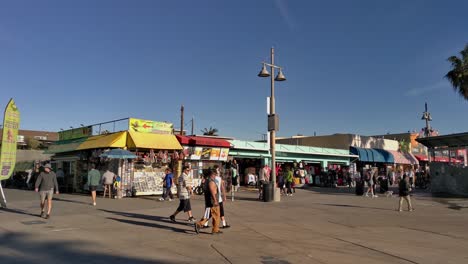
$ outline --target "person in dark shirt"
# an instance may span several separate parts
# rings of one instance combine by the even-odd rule
[[[217,174],[217,170],[211,170],[209,175],[210,177],[206,180],[205,184],[206,188],[205,189],[205,207],[210,208],[211,212],[212,222],[212,234],[219,234],[223,233],[219,230],[220,222],[220,208],[218,198],[218,188],[216,184],[215,179]],[[198,222],[196,222],[194,226],[195,228],[195,232],[198,234],[200,230],[209,219],[210,218],[203,218]]]
[[[402,179],[400,180],[399,185],[399,195],[400,197],[399,202],[399,206],[398,211],[401,212],[402,210],[403,200],[406,200],[408,207],[408,211],[414,211],[413,206],[412,208],[411,200],[409,195],[410,187],[409,181],[406,174],[404,174]]]
[[[40,205],[41,207],[41,216],[49,220],[52,207],[52,201],[54,190],[55,188],[56,194],[59,194],[58,184],[56,174],[52,170],[50,164],[46,164],[44,167],[44,171],[40,173],[35,183],[35,191],[40,193],[40,197],[41,201]],[[45,214],[45,202],[46,198],[48,202],[47,214]]]

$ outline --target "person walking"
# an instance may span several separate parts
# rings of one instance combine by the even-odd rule
[[[40,201],[41,212],[40,217],[47,219],[49,219],[51,214],[53,194],[54,194],[54,188],[58,196],[59,192],[58,185],[56,174],[53,172],[50,164],[46,164],[44,167],[44,171],[40,173],[35,183],[35,191],[40,193]],[[45,212],[45,202],[46,198],[48,203],[47,208],[47,215]]]
[[[91,164],[90,167],[91,168],[89,172],[88,173],[88,183],[89,189],[91,193],[92,198],[93,206],[96,206],[96,191],[100,183],[101,177],[101,173],[96,169],[95,168],[95,164]]]
[[[210,170],[208,179],[205,182],[205,207],[210,209],[211,216],[212,220],[212,235],[223,233],[219,230],[220,222],[220,210],[218,198],[218,188],[216,184],[215,179],[217,174],[216,170]],[[200,230],[210,218],[204,217],[199,221],[194,224],[195,233],[199,234]]]
[[[226,198],[226,187],[225,182],[221,176],[221,173],[219,167],[215,166],[216,173],[217,173],[215,177],[215,182],[217,186],[218,190],[218,200],[220,212],[220,218],[222,227],[220,228],[230,228],[230,225],[227,224],[225,218],[224,204],[227,199]]]
[[[113,184],[116,177],[116,175],[108,169],[107,169],[103,175],[102,176],[102,180],[101,180],[104,187],[104,191],[103,198],[105,198],[107,191],[110,199],[112,196]]]
[[[399,185],[399,195],[400,199],[399,200],[399,204],[398,211],[401,212],[402,210],[403,199],[404,200],[405,200],[408,206],[408,211],[414,211],[414,208],[412,207],[410,195],[409,196],[410,186],[409,181],[406,174],[404,174],[402,179],[400,180]]]
[[[289,166],[286,170],[285,180],[286,184],[287,192],[287,196],[292,196],[292,184],[294,179],[293,174],[293,172]]]
[[[365,194],[366,197],[368,197],[370,192],[373,199],[375,197],[374,192],[374,188],[373,173],[372,169],[368,169],[365,174],[365,178],[367,185],[368,188],[366,193]]]
[[[179,176],[177,190],[178,188],[178,195],[180,202],[178,207],[174,213],[169,217],[172,222],[176,222],[176,215],[183,211],[187,213],[189,217],[188,221],[195,222],[196,219],[193,217],[191,208],[190,197],[192,194],[193,189],[192,182],[189,175],[191,170],[189,166],[184,166],[183,169],[182,175]]]
[[[169,201],[172,201],[173,197],[172,191],[173,179],[173,175],[171,167],[166,169],[166,174],[164,180],[163,187],[164,189],[162,198],[160,198],[160,201],[164,201],[168,198]]]

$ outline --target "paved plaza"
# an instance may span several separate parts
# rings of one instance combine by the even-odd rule
[[[0,212],[0,263],[128,263],[441,263],[468,263],[468,200],[433,198],[426,194],[414,194],[415,212],[396,212],[397,197],[364,198],[355,196],[349,189],[312,189],[298,190],[293,197],[284,197],[281,203],[265,203],[257,201],[255,192],[244,189],[238,193],[237,201],[226,203],[226,217],[232,227],[219,236],[212,236],[206,228],[197,236],[192,225],[188,224],[186,215],[179,214],[177,223],[172,223],[168,218],[179,202],[159,202],[156,197],[125,198],[121,200],[99,199],[96,207],[91,206],[89,196],[60,194],[55,201],[51,219],[47,220],[38,217],[39,212],[37,194],[30,191],[6,190],[9,208]],[[199,218],[204,210],[202,196],[196,196],[193,202],[194,216]]]

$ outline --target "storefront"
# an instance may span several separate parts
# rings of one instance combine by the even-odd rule
[[[350,153],[346,150],[326,148],[280,144],[276,144],[276,164],[275,169],[280,172],[280,168],[289,167],[294,170],[298,183],[306,183],[305,177],[309,179],[308,181],[313,182],[312,177],[331,166],[349,166],[351,160],[358,157]],[[265,165],[271,163],[271,156],[269,153],[269,146],[267,143],[236,140],[229,141],[233,146],[230,153],[230,159],[234,159],[239,163],[241,180],[248,181],[248,174],[252,174],[259,175],[259,170]]]
[[[177,139],[182,146],[183,150],[180,156],[183,163],[191,168],[192,176],[194,180],[194,185],[199,184],[203,175],[203,171],[212,168],[216,165],[223,169],[223,164],[227,161],[231,145],[226,139],[203,136],[188,136],[176,135]]]
[[[60,141],[50,147],[48,152],[55,153],[52,159],[57,168],[63,169],[67,180],[65,184],[67,190],[75,192],[81,192],[89,189],[86,182],[90,164],[95,164],[97,169],[102,173],[108,168],[121,177],[120,187],[124,196],[137,195],[157,195],[163,193],[162,184],[166,167],[173,167],[177,163],[182,146],[179,143],[174,135],[168,134],[163,134],[143,133],[131,131],[122,131],[120,132],[69,140]],[[128,149],[137,155],[137,159],[112,159],[102,158],[101,154],[112,148],[117,148]]]
[[[356,163],[357,171],[361,172],[361,176],[363,175],[361,170],[374,168],[378,170],[378,175],[386,175],[388,168],[394,165],[395,161],[394,157],[391,152],[381,149],[366,148],[350,147],[350,153],[358,155],[359,159]]]

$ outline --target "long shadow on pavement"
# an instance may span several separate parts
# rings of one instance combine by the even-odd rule
[[[368,209],[382,210],[389,211],[395,211],[392,209],[388,209],[375,207],[371,207],[359,206],[354,205],[338,204],[317,204],[320,205],[328,206],[341,207],[357,208]]]
[[[64,202],[73,203],[88,205],[92,204],[89,202],[85,202],[73,200],[61,198],[53,198],[53,200]]]
[[[163,229],[170,230],[175,232],[188,234],[192,234],[195,232],[193,231],[189,231],[185,229],[178,228],[176,227],[163,225],[155,223],[146,222],[131,220],[124,219],[118,218],[108,217],[107,219],[113,220],[116,221],[123,223],[137,225],[147,227]]]
[[[59,240],[51,241],[47,241],[47,239],[35,239],[31,236],[23,233],[9,232],[0,235],[0,258],[3,264],[17,263],[34,264],[39,262],[50,263],[67,263],[71,264],[80,263],[102,263],[125,264],[129,263],[136,264],[167,263],[177,263],[165,260],[137,258],[135,257],[119,256],[115,252],[109,253],[100,253],[87,251],[79,248],[92,246],[92,243],[77,240],[69,241],[63,241]],[[98,248],[98,245],[93,246]]]
[[[156,216],[134,213],[122,212],[100,209],[100,211],[116,215],[130,218],[147,220],[171,224],[175,224],[167,218],[169,217]],[[170,230],[177,232],[184,233],[193,233],[188,230],[170,226],[153,223],[139,221],[123,219],[119,218],[111,218],[113,217],[107,219],[109,219],[129,224],[139,225],[142,226],[151,227]],[[178,223],[182,225],[189,226],[188,224]]]
[[[1,207],[0,212],[4,211],[5,212],[18,214],[32,216],[40,217],[40,214],[34,214],[27,212],[23,210],[14,209],[8,208],[2,208]],[[39,208],[38,209],[39,211]]]

